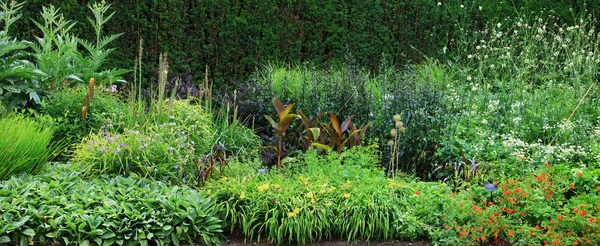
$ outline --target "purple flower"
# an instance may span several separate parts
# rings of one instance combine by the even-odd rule
[[[100,151],[100,152],[105,153],[106,151],[106,149],[105,148],[101,148]]]
[[[120,143],[120,147],[125,147],[126,145],[124,143]]]
[[[175,165],[174,167],[175,169],[179,169],[179,165]]]

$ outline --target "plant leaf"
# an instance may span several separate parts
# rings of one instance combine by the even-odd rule
[[[271,125],[275,130],[279,132],[280,131],[281,131],[278,123],[273,120],[270,116],[266,115],[263,116],[269,121]]]
[[[341,129],[340,128],[340,124],[338,119],[334,114],[330,112],[329,115],[330,115],[330,119],[331,125],[334,129],[338,137],[341,137],[342,133]]]
[[[340,129],[342,133],[346,131],[347,129],[348,131],[348,127],[352,125],[351,120],[353,116],[348,117],[341,125],[341,128]]]
[[[283,111],[280,112],[278,116],[279,116],[280,121],[289,114],[292,109],[294,105],[295,104],[290,104],[286,106],[283,110]],[[294,115],[295,117],[295,114]]]
[[[279,123],[279,129],[282,133],[286,131],[289,126],[289,125],[293,119],[297,118],[297,115],[295,114],[288,114],[282,118]]]
[[[280,115],[281,110],[282,112],[284,108],[283,105],[278,97],[274,97],[272,100],[272,103],[278,115],[279,113]]]
[[[308,131],[309,136],[312,141],[314,141],[320,137],[320,128],[314,127],[313,128],[309,128]]]

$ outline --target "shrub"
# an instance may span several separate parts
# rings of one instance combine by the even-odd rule
[[[198,180],[200,171],[194,162],[204,158],[204,155],[210,152],[213,146],[212,140],[214,132],[211,126],[210,116],[203,112],[199,105],[193,105],[186,101],[173,101],[170,106],[171,114],[168,121],[160,125],[148,124],[139,131],[123,127],[117,116],[113,122],[114,126],[104,127],[103,131],[89,135],[81,144],[77,145],[74,155],[74,162],[84,166],[86,175],[94,175],[106,173],[119,174],[134,174],[144,177],[150,177],[155,179],[168,181],[175,184],[187,183],[192,184]]]
[[[586,175],[597,175],[597,170],[586,170],[574,169],[564,165],[551,166],[545,165],[538,170],[530,172],[519,178],[506,177],[497,183],[498,190],[491,194],[481,186],[449,196],[444,199],[451,205],[446,207],[443,220],[439,220],[433,234],[433,240],[445,244],[472,244],[505,242],[511,244],[542,244],[587,245],[598,240],[600,208],[598,208],[600,184],[596,181],[585,181]]]
[[[55,91],[42,101],[41,106],[40,113],[45,116],[50,116],[56,120],[53,142],[61,141],[69,147],[76,143],[80,143],[84,136],[94,131],[98,131],[105,125],[110,123],[109,115],[120,115],[126,107],[112,90],[113,88],[105,88],[102,86],[97,86],[95,92],[93,100],[90,100],[90,106],[87,110],[86,118],[82,119],[82,108],[84,104],[84,98],[88,91],[87,86],[78,86],[73,88],[66,88]],[[70,154],[70,151],[64,154]]]
[[[45,90],[45,86],[41,81],[46,75],[38,69],[27,58],[24,51],[28,47],[29,43],[25,41],[21,41],[11,38],[8,34],[9,29],[15,21],[20,18],[19,11],[24,3],[17,4],[15,1],[8,3],[4,1],[0,1],[0,21],[4,21],[4,28],[0,33],[0,102],[4,104],[10,112],[14,107],[23,107],[27,105],[30,100],[35,104],[39,104]]]
[[[0,212],[3,216],[0,220],[0,244],[38,244],[91,245],[155,244],[160,245],[171,244],[175,245],[199,243],[203,245],[212,245],[224,242],[220,221],[217,217],[219,208],[207,194],[187,187],[169,186],[161,182],[150,181],[133,177],[104,176],[91,180],[81,180],[79,168],[69,165],[56,165],[48,172],[37,176],[21,175],[0,183]]]
[[[12,114],[4,118],[0,118],[0,180],[6,179],[15,174],[22,173],[26,173],[35,174],[41,171],[46,163],[57,151],[58,144],[51,144],[53,130],[52,126],[42,125],[31,119],[26,118],[21,114]]]

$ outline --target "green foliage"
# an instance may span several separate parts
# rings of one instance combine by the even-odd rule
[[[4,1],[0,1],[0,22],[4,22],[4,30],[0,32],[0,101],[6,106],[9,111],[16,107],[22,107],[28,104],[30,100],[39,105],[45,87],[40,82],[46,75],[27,59],[25,50],[30,43],[14,39],[9,36],[8,32],[13,23],[20,18],[19,11],[23,6],[24,3],[17,4],[15,1],[8,3]]]
[[[386,145],[388,141],[397,138],[390,135],[390,128],[394,127],[393,115],[399,114],[401,118],[405,123],[405,131],[397,141],[396,150],[396,163],[402,163],[401,169],[418,175],[423,178],[428,178],[428,173],[435,168],[429,159],[435,152],[440,135],[439,130],[443,125],[442,117],[446,114],[442,110],[443,99],[441,86],[444,78],[439,72],[433,74],[429,66],[417,66],[404,73],[390,67],[386,68],[375,74],[371,74],[351,67],[332,68],[328,70],[308,69],[297,67],[291,69],[268,67],[264,70],[260,80],[263,85],[261,94],[267,96],[277,92],[279,87],[282,94],[276,96],[294,101],[297,109],[310,115],[317,115],[322,111],[333,112],[339,115],[351,115],[353,122],[369,122],[363,127],[361,132],[351,131],[359,141],[362,136],[379,139],[381,147]],[[341,128],[342,124],[334,118],[333,124],[329,124],[329,131],[326,126],[320,135],[339,137],[340,133],[332,126],[337,125]],[[340,137],[338,149],[344,141]]]
[[[278,243],[294,242],[303,245],[320,240],[341,237],[350,241],[363,238],[368,239],[412,239],[423,236],[425,232],[409,207],[408,202],[415,193],[409,180],[390,180],[385,178],[385,174],[374,166],[380,156],[376,149],[371,147],[357,147],[339,154],[335,151],[321,157],[313,150],[298,158],[299,169],[292,171],[295,164],[285,167],[283,173],[273,171],[269,174],[255,174],[251,172],[239,173],[227,170],[222,178],[211,182],[206,187],[224,207],[225,221],[229,223],[232,231],[241,230],[248,238],[260,240],[262,236],[266,236],[267,241]],[[232,171],[244,165],[231,163]]]
[[[82,82],[87,79],[94,77],[101,81],[106,80],[110,83],[122,80],[119,76],[125,74],[128,70],[111,70],[99,71],[102,63],[113,50],[104,48],[107,44],[116,39],[118,35],[106,37],[101,36],[102,25],[112,16],[104,17],[105,13],[110,5],[97,3],[89,7],[94,14],[95,20],[91,22],[96,31],[97,37],[94,45],[83,40],[72,34],[71,30],[77,23],[67,19],[53,6],[43,6],[41,14],[42,21],[32,21],[42,34],[36,37],[37,43],[13,40],[8,34],[9,29],[19,17],[19,10],[23,7],[23,3],[19,4],[13,1],[9,4],[2,0],[0,4],[2,8],[2,20],[5,24],[4,31],[0,32],[0,59],[2,59],[0,73],[0,100],[4,102],[8,108],[39,105],[51,88],[62,87],[67,81],[77,81]],[[88,51],[90,56],[84,56],[77,48],[81,43]],[[33,57],[33,62],[25,59],[29,56]],[[31,52],[26,48],[31,48]]]
[[[31,119],[26,118],[21,114],[14,113],[6,117],[0,119],[0,180],[4,180],[16,174],[23,173],[36,174],[42,170],[48,160],[54,156],[57,152],[57,143],[51,144],[53,129],[51,126],[40,124]]]
[[[101,86],[96,87],[94,98],[87,110],[87,116],[84,120],[82,117],[82,108],[84,104],[84,98],[88,91],[87,86],[76,86],[78,87],[60,89],[53,92],[41,103],[40,113],[38,119],[43,120],[45,115],[55,119],[53,142],[61,141],[68,147],[80,142],[90,132],[97,131],[110,122],[109,116],[117,115],[121,115],[126,107],[119,99],[115,92],[110,88],[105,88]]]
[[[186,101],[173,101],[169,107],[171,112],[166,122],[162,124],[148,124],[141,128],[128,128],[119,116],[112,118],[110,125],[98,133],[93,133],[84,139],[76,148],[74,152],[74,162],[85,167],[85,175],[94,175],[108,173],[115,174],[136,175],[170,182],[174,184],[195,184],[200,175],[194,160],[203,159],[204,155],[210,152],[213,146],[213,137],[214,131],[211,124],[210,116],[203,112],[199,105],[193,105]]]
[[[268,120],[272,127],[275,131],[278,137],[277,158],[278,156],[277,164],[277,168],[281,170],[282,143],[283,141],[283,134],[288,128],[291,123],[294,119],[298,118],[296,114],[291,113],[291,111],[294,106],[293,104],[289,104],[284,107],[281,101],[277,97],[273,97],[272,103],[275,109],[278,116],[277,121],[273,120],[269,115],[263,115]]]
[[[558,165],[554,167],[547,165],[518,178],[512,178],[508,177],[497,184],[498,190],[491,194],[482,187],[474,187],[467,192],[463,192],[442,198],[445,210],[442,218],[437,223],[437,230],[432,234],[433,240],[443,244],[472,244],[496,242],[504,242],[512,244],[562,244],[566,245],[581,244],[586,245],[598,240],[597,234],[600,230],[597,220],[600,215],[598,207],[600,186],[598,181],[584,182],[585,176],[597,174],[597,170],[583,170],[573,169],[564,165]]]
[[[0,223],[0,244],[30,244],[125,245],[150,244],[163,245],[167,244],[174,245],[199,243],[203,245],[212,245],[224,242],[220,221],[217,216],[219,208],[209,196],[204,192],[186,187],[168,186],[163,183],[130,177],[104,176],[91,180],[80,180],[77,167],[69,165],[56,165],[49,172],[36,176],[22,175],[0,182],[0,209],[2,216]]]
[[[398,65],[404,65],[414,61],[419,62],[425,57],[439,57],[443,47],[456,42],[470,31],[479,29],[486,23],[501,20],[508,16],[514,17],[521,13],[538,13],[543,10],[554,11],[562,23],[574,25],[580,14],[587,10],[594,15],[598,15],[598,0],[572,1],[557,1],[540,4],[534,1],[516,1],[499,3],[495,0],[477,1],[473,4],[461,1],[432,1],[427,0],[370,2],[350,0],[328,2],[310,1],[303,2],[255,1],[211,1],[171,0],[156,2],[111,1],[119,11],[111,20],[111,24],[104,27],[108,33],[124,33],[110,45],[118,49],[106,60],[110,67],[133,67],[133,58],[137,56],[137,48],[134,44],[140,39],[146,40],[147,55],[144,59],[145,64],[154,64],[143,71],[147,80],[152,81],[152,69],[157,63],[160,53],[167,52],[176,64],[173,68],[174,74],[183,74],[190,69],[196,82],[204,80],[205,64],[209,67],[208,76],[220,90],[227,85],[242,88],[246,78],[261,64],[275,61],[321,65],[349,62],[376,72],[382,64],[378,61],[383,57]],[[36,15],[47,1],[41,0],[28,0],[24,8],[25,19],[16,25],[11,32],[18,38],[30,40],[39,33],[29,18],[40,21]],[[90,16],[85,4],[77,0],[63,0],[52,4],[65,11],[65,18],[80,23],[87,23]],[[95,37],[95,29],[75,25],[72,32],[79,37]],[[568,9],[575,11],[574,16]],[[437,2],[444,2],[440,7]]]
[[[110,6],[104,2],[88,5],[94,16],[94,20],[87,18],[95,30],[96,38],[95,43],[91,43],[72,34],[71,30],[77,23],[66,19],[52,4],[48,7],[43,6],[41,15],[44,22],[32,21],[42,33],[41,37],[36,37],[37,43],[30,46],[34,51],[33,55],[37,64],[41,71],[45,72],[48,76],[45,81],[47,83],[54,83],[57,87],[67,80],[74,80],[79,82],[83,82],[88,79],[95,78],[100,82],[107,80],[106,82],[111,84],[120,80],[119,76],[129,71],[126,70],[108,70],[100,72],[100,67],[107,57],[112,53],[113,49],[106,49],[104,47],[121,35],[113,35],[106,37],[101,36],[103,25],[111,18],[114,13],[105,16],[106,12]],[[89,54],[85,57],[78,49],[78,45],[82,45]]]

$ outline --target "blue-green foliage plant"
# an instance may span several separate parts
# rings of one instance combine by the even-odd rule
[[[36,176],[22,175],[0,182],[0,244],[27,245],[37,244],[92,245],[188,245],[198,243],[205,245],[216,245],[224,242],[221,221],[218,217],[219,208],[211,198],[203,191],[199,191],[188,187],[170,186],[164,183],[131,177],[115,176],[103,176],[88,180],[81,180],[79,167],[68,164],[56,164],[49,171]]]

